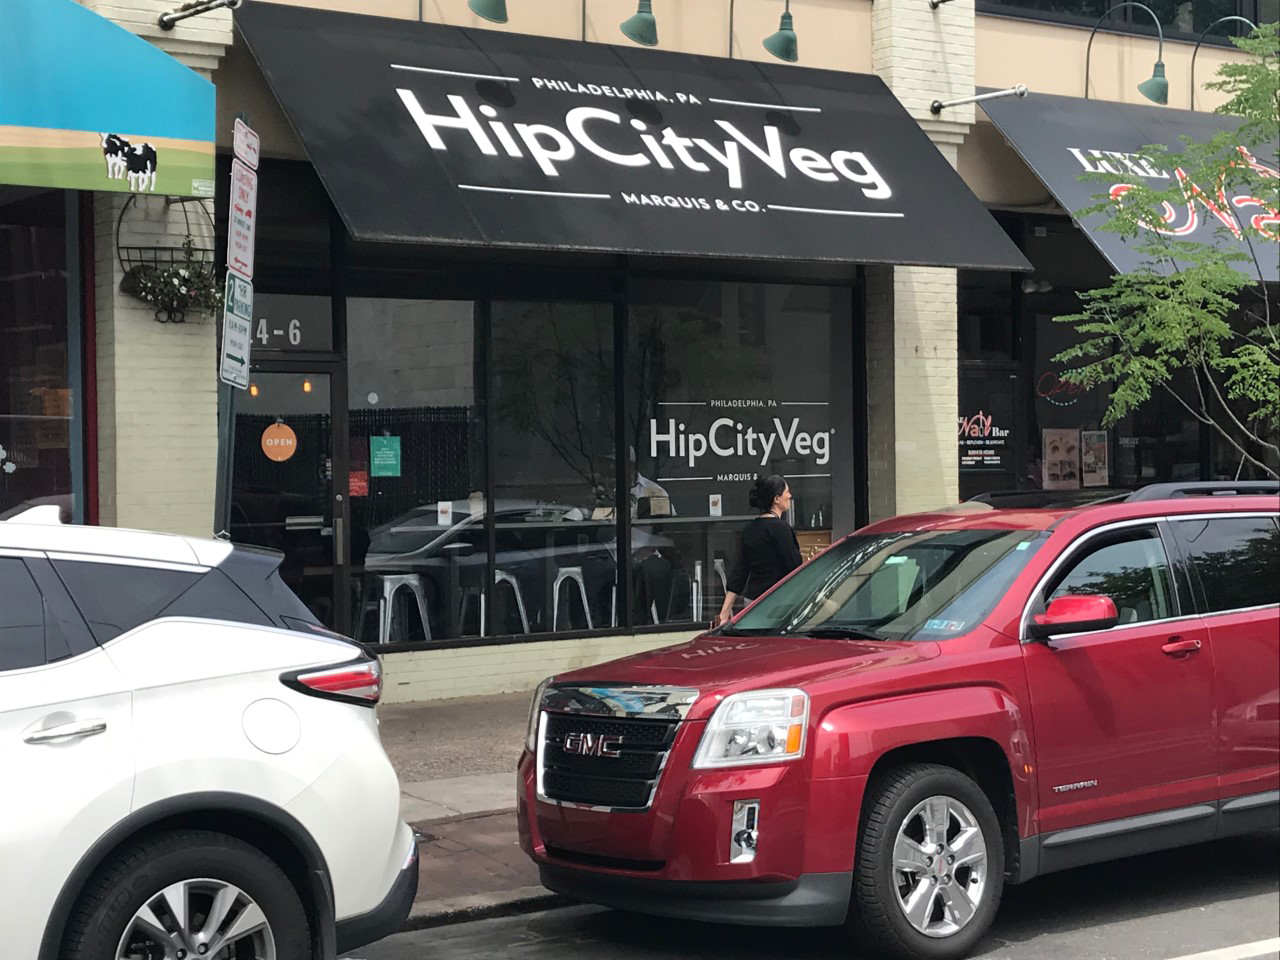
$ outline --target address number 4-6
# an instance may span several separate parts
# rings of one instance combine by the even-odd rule
[[[287,333],[289,345],[298,346],[301,341],[301,331],[300,320],[296,318],[290,321],[287,326],[287,331],[278,328],[274,329],[268,329],[268,322],[266,318],[259,318],[255,339],[259,340],[263,345],[268,345],[273,337],[282,337]]]

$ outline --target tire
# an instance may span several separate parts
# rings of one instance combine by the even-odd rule
[[[952,767],[915,762],[878,775],[868,787],[855,862],[853,891],[847,925],[854,937],[878,955],[915,960],[957,960],[971,952],[990,925],[1001,900],[1004,877],[1003,833],[990,801],[975,782]],[[935,842],[944,831],[941,854]],[[896,866],[895,849],[902,858]],[[978,859],[979,841],[984,855]],[[909,863],[912,870],[898,868]]]
[[[200,830],[182,830],[153,836],[122,849],[94,874],[72,910],[60,960],[131,960],[151,956],[140,943],[159,943],[164,930],[148,933],[147,921],[161,920],[161,926],[172,926],[179,910],[185,911],[188,943],[184,945],[189,960],[201,960],[196,947],[210,913],[220,909],[230,939],[219,944],[208,942],[210,957],[233,942],[256,946],[263,960],[307,960],[311,955],[309,923],[295,888],[275,863],[256,848],[230,836]],[[169,941],[177,946],[181,939],[169,931]],[[247,934],[235,932],[237,928],[250,930]],[[162,949],[154,956],[166,956]]]

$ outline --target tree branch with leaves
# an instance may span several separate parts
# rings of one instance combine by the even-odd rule
[[[1112,393],[1102,424],[1112,426],[1159,394],[1168,394],[1260,473],[1280,479],[1280,308],[1274,276],[1280,257],[1280,172],[1275,163],[1280,135],[1280,40],[1273,22],[1233,42],[1250,56],[1243,62],[1224,64],[1208,88],[1225,92],[1229,98],[1216,112],[1240,117],[1240,124],[1200,143],[1183,136],[1180,146],[1151,145],[1142,151],[1143,166],[1169,174],[1157,182],[1132,183],[1136,177],[1093,173],[1083,177],[1107,187],[1096,205],[1080,214],[1104,214],[1108,221],[1099,228],[1120,234],[1144,259],[1138,270],[1114,276],[1110,285],[1081,294],[1082,310],[1057,320],[1074,325],[1083,340],[1054,359],[1077,364],[1063,378],[1082,387],[1110,386]],[[1202,217],[1213,229],[1195,231]],[[1204,238],[1188,239],[1193,230]]]

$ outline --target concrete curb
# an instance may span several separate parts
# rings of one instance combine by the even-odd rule
[[[463,922],[517,915],[566,906],[576,902],[539,886],[530,886],[515,889],[462,897],[423,901],[414,904],[401,931],[420,930]]]

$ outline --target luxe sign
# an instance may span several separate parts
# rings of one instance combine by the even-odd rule
[[[1240,118],[1173,109],[1038,94],[1034,111],[1012,101],[993,100],[982,103],[986,113],[1064,208],[1075,214],[1095,205],[1107,192],[1108,184],[1080,177],[1095,173],[1125,178],[1110,193],[1118,202],[1135,184],[1145,182],[1159,189],[1177,181],[1186,200],[1165,210],[1162,220],[1144,225],[1151,231],[1237,250],[1249,256],[1249,265],[1240,269],[1252,270],[1252,254],[1256,252],[1264,281],[1280,280],[1280,258],[1275,249],[1251,251],[1241,235],[1240,222],[1280,242],[1280,212],[1271,209],[1259,198],[1226,195],[1218,184],[1193,182],[1183,170],[1156,167],[1143,152],[1148,145],[1159,144],[1179,151],[1184,136],[1201,143],[1239,127]],[[1088,237],[1119,272],[1131,272],[1143,264],[1143,257],[1118,234],[1097,229],[1106,221],[1102,215],[1094,214],[1078,218]],[[1246,164],[1265,177],[1278,176],[1276,143],[1263,156],[1241,149],[1237,163]]]
[[[840,262],[925,263],[1025,269],[1025,260],[879,78],[385,19],[269,4],[249,4],[237,11],[237,24],[356,239]]]

